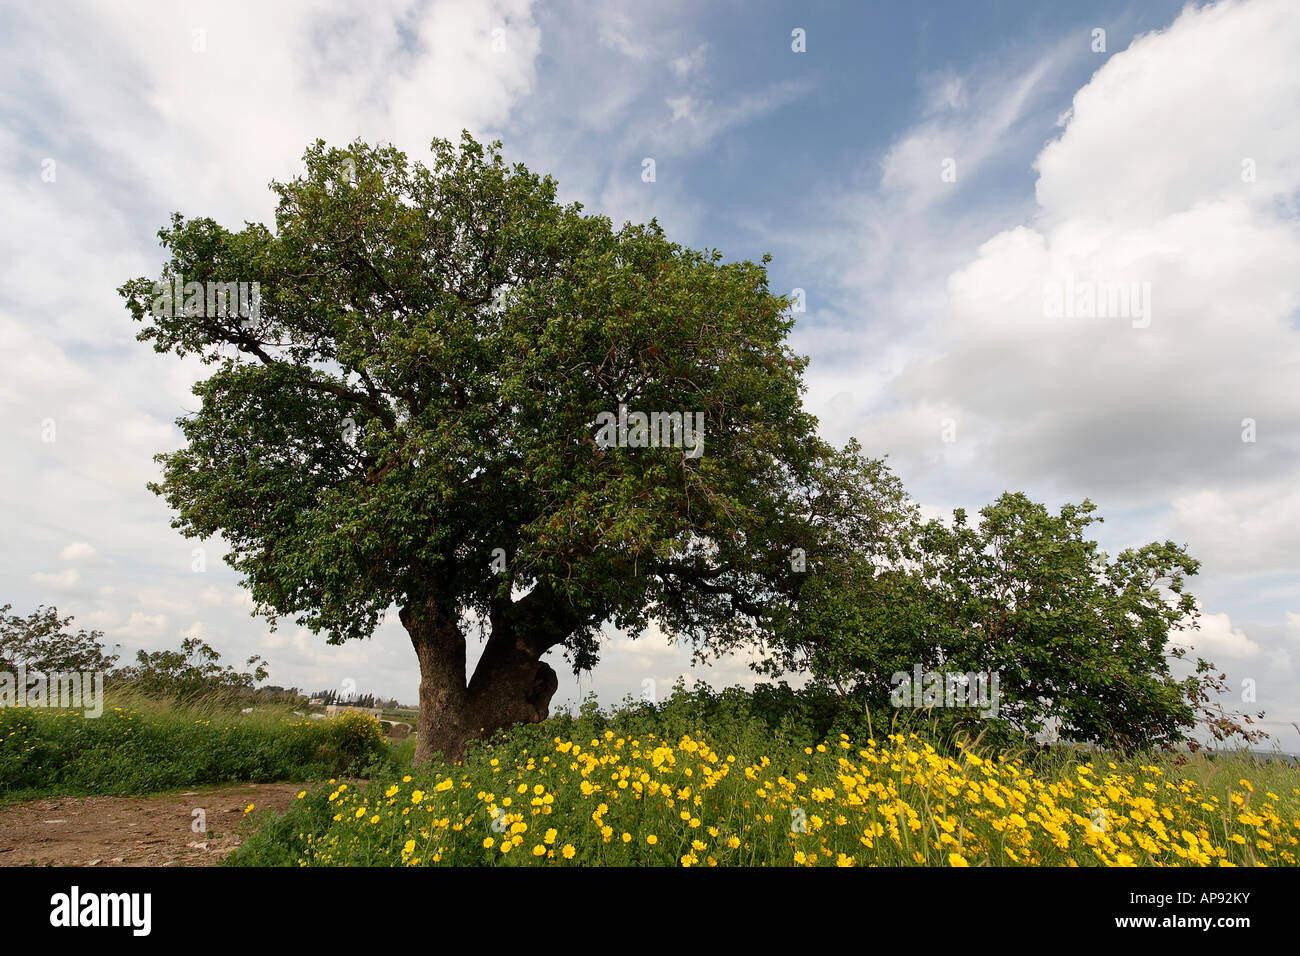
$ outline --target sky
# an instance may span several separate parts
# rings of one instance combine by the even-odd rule
[[[1168,3],[543,3],[528,0],[166,3],[6,4],[0,15],[0,600],[25,613],[43,602],[102,632],[126,659],[200,635],[232,662],[263,654],[273,683],[313,690],[350,687],[414,702],[418,678],[413,649],[393,614],[368,640],[337,647],[286,620],[272,633],[222,559],[222,543],[185,540],[146,483],[158,474],[152,455],[181,445],[175,418],[193,410],[203,367],[139,344],[116,287],[162,270],[156,233],[173,210],[239,228],[246,221],[274,222],[269,182],[293,177],[309,142],[387,141],[426,161],[432,137],[500,138],[507,158],[556,177],[561,197],[620,222],[657,218],[674,241],[741,261],[769,254],[772,289],[801,298],[791,345],[810,359],[805,403],[832,442],[858,437],[869,454],[885,456],[929,516],[979,508],[1011,489],[1053,506],[1090,497],[1106,520],[1095,533],[1107,553],[1170,538],[1203,563],[1193,587],[1203,614],[1193,645],[1257,700],[1228,706],[1265,710],[1278,747],[1300,753],[1300,388],[1300,57],[1300,5],[1283,0],[1187,5]],[[578,680],[560,659],[556,707],[594,692],[605,705],[680,678],[723,686],[755,680],[742,655],[703,667],[655,630],[637,640],[608,631],[598,669]],[[1131,292],[1118,315],[1053,313],[1049,290]]]

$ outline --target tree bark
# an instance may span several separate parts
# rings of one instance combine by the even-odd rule
[[[423,764],[436,752],[453,761],[461,759],[466,744],[511,724],[540,722],[549,716],[549,704],[559,685],[555,671],[540,659],[550,648],[563,641],[576,622],[548,607],[538,614],[540,601],[524,599],[516,604],[505,600],[494,605],[490,618],[491,633],[471,680],[467,686],[465,640],[458,624],[433,602],[401,609],[400,618],[412,640],[420,666],[420,706],[414,763]]]
[[[399,617],[410,637],[419,662],[420,676],[415,763],[424,763],[434,752],[440,752],[452,759],[459,759],[466,738],[463,722],[467,692],[465,681],[465,641],[457,622],[449,617],[433,600],[418,606],[407,605],[400,610]]]

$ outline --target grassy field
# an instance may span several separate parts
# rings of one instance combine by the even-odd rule
[[[238,865],[502,865],[777,866],[806,865],[1187,866],[1296,865],[1300,842],[1300,771],[1292,764],[1239,754],[1118,757],[1075,748],[998,754],[898,726],[857,742],[846,734],[815,741],[742,707],[718,707],[714,698],[601,714],[590,711],[515,730],[471,751],[460,765],[441,764],[374,777],[364,784],[330,783],[305,790],[286,815],[254,819],[249,837],[228,862]]]
[[[318,721],[295,716],[289,704],[259,706],[246,715],[222,699],[183,707],[124,691],[110,692],[102,717],[86,718],[81,711],[19,708],[0,708],[0,802],[10,802],[57,794],[88,795],[136,794],[209,784],[323,779],[332,775],[370,773],[390,758],[376,722],[352,717]]]

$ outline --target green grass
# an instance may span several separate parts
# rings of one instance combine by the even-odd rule
[[[389,761],[386,745],[374,722],[342,719],[315,721],[293,715],[291,704],[258,706],[248,715],[221,699],[182,706],[123,690],[109,693],[102,717],[88,718],[79,710],[0,708],[0,801],[11,802],[58,794],[83,795],[135,794],[222,783],[322,779],[334,775],[367,773]]]
[[[403,739],[390,739],[387,745],[388,758],[393,767],[404,768],[412,765],[416,743],[416,739],[413,735]]]

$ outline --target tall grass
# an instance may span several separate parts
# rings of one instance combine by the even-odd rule
[[[354,715],[319,722],[293,715],[291,704],[255,705],[252,713],[243,715],[233,699],[221,695],[182,704],[151,698],[126,686],[109,690],[102,717],[87,717],[80,710],[0,708],[0,799],[7,802],[54,794],[132,794],[209,784],[319,779],[339,774],[367,772],[389,759],[377,722]]]

